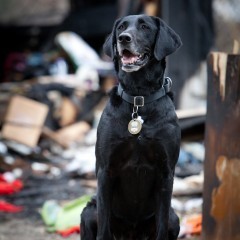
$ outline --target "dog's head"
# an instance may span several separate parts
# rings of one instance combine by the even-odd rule
[[[106,54],[114,60],[119,60],[119,64],[120,64],[123,71],[130,72],[137,71],[146,65],[152,57],[159,61],[177,50],[182,44],[179,36],[162,20],[160,18],[143,15],[131,15],[118,19],[115,23],[112,32],[108,37],[103,47]]]

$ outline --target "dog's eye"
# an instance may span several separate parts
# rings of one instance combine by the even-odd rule
[[[122,23],[118,28],[118,30],[122,30],[124,27],[124,25]]]
[[[141,27],[141,29],[149,29],[149,26],[145,24],[142,24]]]

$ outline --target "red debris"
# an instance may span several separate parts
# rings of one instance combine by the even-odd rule
[[[7,181],[3,174],[1,175],[0,173],[0,195],[6,195],[15,193],[19,191],[23,188],[23,183],[22,181],[17,179],[18,180],[14,180],[10,182],[11,181]]]
[[[80,233],[80,226],[74,226],[70,228],[65,230],[58,230],[57,233],[58,233],[63,237],[67,237],[74,233]]]
[[[6,195],[15,193],[19,191],[23,188],[23,184],[21,180],[14,180],[13,182],[9,182],[5,181],[3,177],[0,176],[0,195]]]
[[[21,206],[16,206],[12,204],[6,202],[2,200],[0,200],[0,212],[5,212],[14,213],[19,212],[23,210],[23,207]]]

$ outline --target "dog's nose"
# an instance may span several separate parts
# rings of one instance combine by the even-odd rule
[[[123,33],[119,35],[118,40],[120,43],[129,42],[133,41],[132,40],[132,38],[130,34],[128,33]]]

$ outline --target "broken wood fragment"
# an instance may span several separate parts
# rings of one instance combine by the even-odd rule
[[[90,129],[91,128],[89,124],[87,122],[83,121],[79,122],[63,128],[57,131],[53,131],[50,129],[46,127],[43,128],[43,134],[46,138],[47,137],[57,143],[61,146],[65,148],[71,147],[70,146],[75,143],[83,141],[86,134]]]

